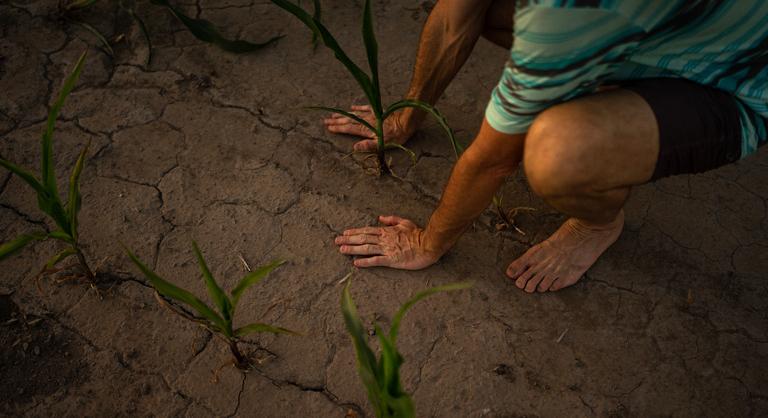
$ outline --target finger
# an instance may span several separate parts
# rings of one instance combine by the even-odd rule
[[[372,112],[372,109],[370,105],[353,105],[350,107],[352,111],[361,111]]]
[[[343,233],[344,236],[365,234],[368,235],[381,235],[381,227],[374,227],[371,226],[367,227],[357,228],[345,230]]]
[[[388,267],[391,266],[391,259],[386,256],[373,256],[375,257],[359,258],[354,260],[353,264],[357,267],[363,267],[361,268],[380,266],[384,266]]]
[[[382,249],[379,245],[371,244],[365,244],[361,245],[342,245],[340,248],[340,252],[347,255],[380,255],[383,253]]]
[[[367,139],[355,143],[353,146],[353,150],[359,152],[373,152],[377,151],[378,147],[378,143],[376,139]]]
[[[371,131],[363,125],[355,123],[356,124],[351,124],[335,125],[331,124],[326,126],[326,128],[329,132],[336,133],[353,135],[357,136],[370,137]]]
[[[379,216],[379,221],[386,225],[392,226],[397,225],[404,222],[409,222],[408,220],[394,215],[385,216],[381,215],[383,216]]]
[[[359,234],[360,235],[338,236],[335,239],[335,243],[338,245],[350,245],[373,244],[379,244],[379,238],[377,235]]]
[[[358,123],[350,118],[346,116],[338,114],[332,114],[331,117],[323,119],[324,124],[329,125],[342,125],[354,123]]]
[[[555,274],[552,274],[545,276],[538,285],[537,291],[541,292],[545,292],[551,289],[552,286],[558,276],[554,275]]]

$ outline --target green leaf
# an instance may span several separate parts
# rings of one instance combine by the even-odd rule
[[[33,233],[31,234],[24,234],[11,241],[4,243],[0,246],[0,260],[4,259],[14,253],[20,250],[30,242],[37,240],[44,240],[48,236],[44,233]]]
[[[213,24],[209,20],[192,18],[186,15],[179,9],[173,6],[166,0],[150,0],[152,4],[166,7],[181,23],[185,25],[192,35],[204,42],[213,44],[226,51],[236,53],[247,53],[259,50],[274,43],[284,36],[276,36],[262,43],[254,43],[243,40],[232,40],[225,38]]]
[[[68,243],[73,244],[75,243],[75,240],[70,236],[68,232],[65,232],[61,230],[58,230],[48,233],[48,237],[59,240],[64,241]]]
[[[314,0],[313,3],[314,8],[313,19],[318,22],[321,21],[322,13],[321,4],[320,0]],[[313,51],[316,49],[319,43],[319,36],[320,38],[319,32],[313,31],[312,40]]]
[[[199,264],[209,295],[223,316],[224,320],[228,326],[228,328],[231,328],[232,316],[232,305],[229,299],[213,277],[202,255],[196,242],[192,242],[193,249]]]
[[[111,57],[114,57],[114,51],[111,46],[109,42],[103,34],[97,29],[91,25],[85,22],[77,21],[72,21],[72,23],[85,29],[94,35],[98,40],[104,48],[106,53]]]
[[[324,25],[317,19],[310,15],[300,7],[287,0],[270,0],[275,4],[295,16],[305,24],[313,33],[317,33],[325,46],[332,50],[335,56],[347,69],[352,75],[358,83],[372,106],[375,106],[374,101],[375,97],[373,84],[369,76],[358,66],[353,62],[340,46],[336,40]]]
[[[94,4],[97,0],[74,0],[65,6],[65,9],[68,10],[81,9],[86,8]]]
[[[270,325],[262,323],[253,323],[237,328],[234,332],[235,337],[241,337],[253,333],[260,333],[267,332],[277,334],[281,334],[302,335],[294,331],[284,328]]]
[[[382,116],[382,111],[378,67],[378,44],[375,36],[371,5],[371,0],[365,0],[363,15],[362,31],[362,35],[365,47],[371,73],[373,100],[370,100],[374,114],[378,117]]]
[[[237,305],[239,300],[245,290],[251,286],[259,282],[271,272],[286,262],[283,260],[275,260],[268,264],[257,268],[248,273],[236,286],[231,292],[233,310]]]
[[[397,336],[399,329],[400,323],[406,312],[417,302],[431,295],[439,292],[465,289],[471,287],[471,283],[456,283],[447,285],[430,288],[423,291],[419,292],[405,303],[401,307],[394,316],[393,318],[389,336],[393,343],[396,342]]]
[[[410,99],[404,99],[391,104],[385,111],[382,119],[385,120],[396,111],[407,107],[416,108],[426,111],[434,117],[447,134],[453,148],[457,160],[464,150],[464,148],[457,140],[452,130],[449,126],[445,117],[434,107],[422,101]]]
[[[81,205],[81,197],[79,180],[84,164],[85,159],[91,142],[89,141],[81,152],[70,176],[67,209],[67,217],[69,221],[70,233],[71,237],[76,241],[78,236],[78,216]]]
[[[341,308],[347,330],[350,335],[355,349],[357,361],[358,371],[362,381],[367,390],[369,399],[374,406],[374,410],[381,410],[382,406],[380,400],[380,371],[377,364],[375,355],[368,345],[367,340],[367,333],[360,319],[355,305],[351,297],[350,291],[351,281],[345,285],[342,295],[341,302]]]
[[[44,187],[31,173],[24,169],[4,159],[0,158],[0,165],[2,166],[20,178],[33,188],[37,193],[39,195],[43,195],[47,196],[48,194],[47,190]]]
[[[414,408],[413,403],[410,397],[403,389],[401,384],[399,370],[404,361],[402,356],[397,350],[393,341],[388,338],[380,329],[377,329],[382,352],[381,354],[380,367],[383,377],[383,381],[382,388],[385,394],[384,402],[386,405],[388,416],[399,417],[414,417]]]
[[[68,257],[76,254],[77,250],[73,247],[68,247],[51,258],[46,264],[46,269],[51,269],[57,265],[58,263],[62,261]]]
[[[38,201],[40,209],[52,216],[59,226],[66,230],[67,222],[61,206],[57,188],[54,163],[53,162],[53,149],[52,142],[55,123],[67,97],[74,88],[78,80],[83,68],[87,52],[83,52],[76,63],[75,67],[66,79],[56,100],[49,112],[46,125],[46,129],[42,137],[41,144],[42,151],[41,170],[41,174],[42,184],[49,194],[44,198],[38,193],[39,198]]]
[[[372,131],[372,134],[376,132],[375,128],[366,120],[350,112],[341,109],[329,107],[319,106],[310,106],[306,109],[327,111],[341,114],[347,117],[356,121]]]
[[[188,305],[198,312],[204,319],[208,321],[216,328],[229,337],[226,325],[221,317],[204,303],[190,292],[175,285],[163,279],[145,265],[132,253],[124,246],[123,247],[129,257],[133,262],[142,272],[156,290],[160,294]]]

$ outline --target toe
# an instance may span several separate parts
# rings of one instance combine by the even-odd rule
[[[581,277],[581,275],[573,275],[569,276],[560,277],[550,286],[549,290],[555,291],[574,285]]]
[[[545,276],[543,272],[539,271],[535,273],[531,279],[529,279],[525,287],[525,291],[528,293],[532,293],[536,291],[540,282],[545,278]]]
[[[516,279],[522,274],[523,274],[530,265],[532,261],[532,256],[535,254],[537,247],[533,247],[517,259],[510,263],[506,271],[507,276],[511,279]]]
[[[525,288],[527,283],[535,273],[535,270],[531,267],[526,270],[520,274],[515,283],[518,288],[523,289]]]
[[[546,276],[539,282],[539,283],[537,288],[538,292],[545,292],[551,289],[552,285],[556,281],[557,277],[556,275],[551,274]]]

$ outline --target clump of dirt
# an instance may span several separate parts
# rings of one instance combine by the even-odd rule
[[[3,401],[0,405],[0,415],[11,414],[20,406],[31,401],[34,397],[49,395],[65,387],[77,386],[88,378],[87,366],[82,358],[82,346],[72,334],[49,320],[27,316],[22,313],[9,295],[0,295],[0,377],[0,397]]]

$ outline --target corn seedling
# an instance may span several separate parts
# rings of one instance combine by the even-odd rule
[[[388,333],[384,333],[377,323],[375,327],[375,333],[379,340],[382,355],[377,359],[367,340],[368,334],[360,319],[350,293],[351,280],[346,285],[343,291],[341,301],[341,308],[347,329],[351,337],[356,353],[358,372],[367,391],[368,397],[378,418],[411,418],[415,416],[414,406],[411,398],[404,390],[401,383],[399,370],[404,361],[403,357],[397,350],[396,342],[401,321],[408,310],[416,303],[426,297],[438,292],[464,289],[472,286],[466,282],[431,288],[418,293],[404,304],[400,308],[394,316]]]
[[[214,304],[216,310],[210,307],[192,293],[165,280],[150,269],[129,250],[125,250],[132,261],[142,272],[156,291],[156,297],[161,304],[184,318],[201,325],[223,340],[228,346],[234,358],[236,366],[242,370],[248,370],[252,365],[251,360],[239,350],[238,343],[242,337],[254,333],[299,334],[288,329],[263,323],[253,323],[236,328],[234,326],[234,319],[237,305],[245,290],[262,280],[271,272],[285,262],[275,261],[248,272],[230,292],[230,297],[226,294],[213,277],[196,243],[193,241],[192,246],[199,265],[210,297]],[[168,302],[165,298],[187,305],[194,310],[196,314]]]
[[[322,43],[333,52],[337,60],[341,62],[357,82],[363,91],[372,109],[375,119],[375,123],[371,123],[353,113],[337,108],[319,106],[309,107],[312,109],[335,112],[354,120],[367,128],[376,135],[378,145],[376,155],[377,171],[382,174],[392,174],[385,156],[385,150],[395,148],[408,152],[413,157],[413,153],[401,145],[394,143],[386,143],[383,130],[384,121],[395,113],[406,108],[416,108],[425,111],[433,116],[445,131],[451,143],[457,158],[463,148],[457,141],[444,116],[439,113],[434,107],[422,101],[411,99],[404,99],[391,104],[385,108],[382,104],[378,67],[378,46],[374,31],[371,4],[370,0],[365,0],[362,24],[362,35],[370,71],[370,75],[365,72],[356,64],[352,61],[334,37],[321,21],[319,14],[311,15],[299,6],[287,0],[272,0],[273,3],[292,14],[305,24]]]
[[[275,36],[263,42],[256,43],[238,39],[229,39],[222,35],[216,26],[208,20],[190,17],[166,0],[150,0],[151,4],[165,8],[184,25],[191,34],[199,40],[216,46],[225,51],[236,53],[247,53],[256,51],[272,44],[283,36]],[[133,2],[124,0],[118,0],[119,9],[126,13],[136,22],[148,47],[146,65],[150,64],[152,56],[152,44],[149,32],[143,20],[135,11]],[[70,22],[85,29],[96,37],[104,50],[109,56],[115,56],[110,41],[99,31],[88,23],[78,20],[67,18]],[[88,8],[94,5],[99,0],[74,0],[63,7],[64,16],[68,16],[68,13]]]
[[[53,158],[53,134],[57,117],[67,97],[76,85],[85,61],[86,54],[84,52],[78,60],[74,69],[66,79],[56,101],[49,112],[45,130],[42,136],[41,175],[39,180],[31,172],[0,157],[0,165],[10,171],[24,181],[36,192],[39,209],[52,219],[58,229],[51,232],[40,232],[22,235],[11,241],[0,245],[0,260],[21,249],[30,242],[51,239],[63,241],[67,247],[50,259],[41,273],[54,273],[63,269],[57,270],[56,266],[62,261],[72,256],[77,256],[78,263],[70,267],[77,266],[83,275],[93,284],[95,277],[84,256],[79,244],[78,227],[78,216],[81,205],[81,197],[79,181],[89,146],[88,145],[81,151],[70,176],[67,200],[65,205],[59,194]]]

